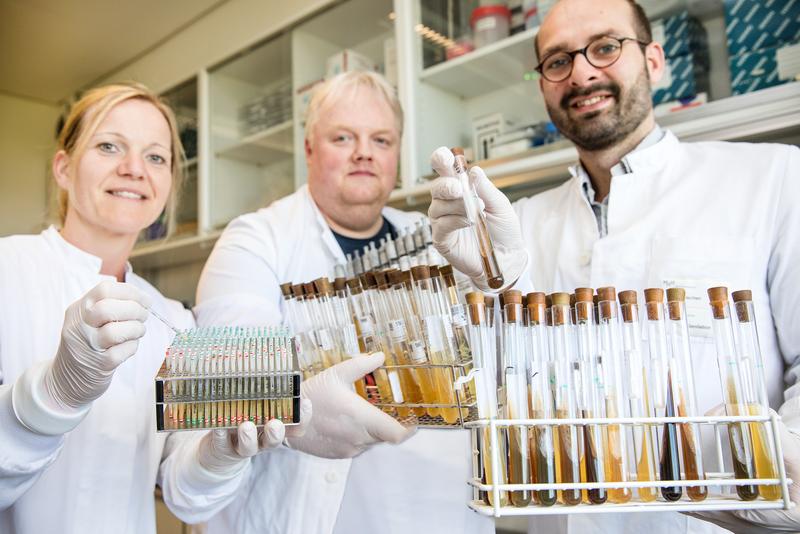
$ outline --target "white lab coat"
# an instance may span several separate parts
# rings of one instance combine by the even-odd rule
[[[168,506],[185,521],[201,521],[229,502],[247,474],[213,488],[190,467],[197,459],[181,453],[203,434],[185,433],[173,439],[156,432],[154,404],[154,379],[173,333],[152,316],[146,323],[147,333],[140,341],[138,352],[118,368],[108,390],[94,402],[88,414],[75,429],[63,436],[43,436],[30,431],[17,421],[11,403],[11,390],[18,377],[30,366],[56,356],[66,308],[103,280],[112,278],[99,274],[102,260],[68,244],[53,226],[39,235],[15,236],[0,239],[0,447],[0,533],[32,534],[105,532],[143,534],[156,532],[153,491],[158,477]],[[193,327],[193,316],[178,303],[168,300],[128,269],[125,280],[150,296],[154,309],[180,327]],[[165,454],[165,442],[172,453]]]
[[[318,458],[285,448],[257,456],[247,492],[209,522],[209,533],[242,533],[315,534],[373,532],[396,534],[413,532],[460,533],[493,533],[493,522],[470,513],[465,504],[471,494],[466,484],[471,463],[469,434],[462,430],[421,430],[400,446],[378,445],[352,460],[331,460]],[[205,267],[199,284],[195,312],[199,325],[279,323],[282,319],[280,282],[300,283],[331,275],[334,265],[345,260],[342,251],[307,189],[304,185],[298,191],[257,212],[239,217],[230,224],[218,241]],[[386,207],[384,215],[397,230],[412,225],[423,216]]]
[[[710,142],[682,144],[668,131],[663,139],[653,146],[629,154],[622,162],[623,173],[612,177],[609,199],[608,235],[600,239],[594,214],[583,194],[576,168],[572,169],[573,178],[558,188],[515,202],[530,259],[529,269],[518,284],[521,288],[548,292],[607,286],[640,291],[647,287],[683,286],[690,288],[687,295],[699,409],[703,412],[722,402],[715,348],[710,333],[710,317],[705,290],[722,284],[732,289],[752,289],[771,405],[776,409],[782,404],[785,384],[795,385],[800,345],[800,225],[800,149],[782,145]],[[710,524],[680,514],[578,515],[531,519],[530,533],[584,532],[673,533],[725,532]],[[785,392],[793,410],[800,409],[799,393],[792,388]],[[716,462],[707,454],[707,470]]]

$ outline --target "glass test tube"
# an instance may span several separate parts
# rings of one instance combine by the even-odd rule
[[[624,398],[624,382],[622,378],[622,348],[620,342],[620,330],[616,299],[616,291],[612,286],[597,289],[598,330],[599,348],[597,366],[602,377],[605,396],[606,417],[610,418],[625,417],[626,413]],[[606,457],[606,482],[625,482],[629,481],[627,441],[622,425],[612,424],[606,427],[607,440]],[[631,488],[611,488],[608,493],[610,502],[625,503],[632,498]]]
[[[474,376],[476,387],[478,414],[481,419],[498,418],[495,360],[495,333],[493,324],[489,322],[483,294],[476,292],[471,292],[466,295],[470,324],[469,329],[470,341],[473,354]],[[483,471],[482,482],[486,484],[494,484],[493,455],[497,457],[498,470],[496,474],[499,484],[507,484],[506,453],[505,433],[497,429],[496,437],[498,450],[491,449],[491,428],[487,426],[482,428],[482,433],[479,441]],[[508,492],[504,490],[499,492],[500,499],[499,506],[508,505]],[[494,493],[490,491],[484,494],[485,502],[491,506],[494,502]]]
[[[454,338],[454,346],[458,360],[465,365],[464,372],[469,373],[472,368],[471,361],[472,357],[468,337],[466,331],[467,322],[466,315],[466,306],[459,301],[459,294],[452,266],[446,265],[439,268],[439,271],[445,283],[445,287],[450,313]],[[467,384],[468,400],[475,399],[474,382],[470,380]]]
[[[500,289],[505,282],[497,260],[485,217],[478,205],[477,194],[467,172],[467,162],[462,149],[457,147],[452,149],[454,157],[454,171],[462,186],[467,219],[474,228],[475,234],[479,247],[483,269],[487,279],[488,286],[493,289]]]
[[[530,351],[529,364],[531,394],[530,399],[531,417],[538,419],[555,419],[555,404],[550,383],[550,373],[551,363],[545,315],[545,294],[537,292],[527,294],[528,323]],[[554,428],[549,425],[535,425],[531,433],[531,470],[536,483],[545,484],[554,484],[557,480],[557,469]],[[543,506],[552,506],[557,500],[557,490],[540,490],[535,493],[536,502]]]
[[[760,349],[751,290],[741,290],[732,292],[736,319],[735,324],[739,333],[737,347],[742,368],[742,373],[749,385],[742,384],[748,394],[747,403],[751,415],[769,415],[769,405],[763,359]],[[756,472],[759,478],[778,478],[778,470],[772,428],[768,422],[751,422],[750,426],[753,442]],[[764,499],[771,500],[779,499],[781,495],[780,485],[758,485],[759,493]]]
[[[681,417],[691,417],[701,415],[697,407],[694,377],[687,319],[685,305],[685,290],[681,288],[668,288],[667,293],[667,303],[668,319],[666,323],[672,356],[676,364],[673,371],[673,383],[676,387],[675,400],[677,407],[677,415]],[[703,480],[705,476],[699,427],[696,423],[683,423],[679,425],[684,474],[687,480]],[[692,501],[703,501],[707,496],[708,490],[707,486],[686,486],[686,493]]]
[[[677,389],[675,385],[676,367],[667,340],[664,316],[664,291],[660,288],[649,288],[644,291],[645,295],[648,332],[648,343],[653,376],[653,403],[656,414],[666,417],[677,417],[676,396]],[[681,481],[680,448],[680,439],[678,433],[678,425],[674,423],[664,423],[662,432],[659,463],[660,477],[662,481]],[[676,501],[681,498],[683,490],[680,486],[661,487],[662,496],[669,501]]]
[[[555,397],[556,409],[556,417],[560,419],[575,419],[577,416],[573,367],[574,342],[570,318],[569,293],[555,293],[551,295],[552,301],[551,313],[553,325],[552,329],[553,355],[555,367],[556,393]],[[563,424],[558,426],[558,439],[560,468],[559,473],[559,483],[572,484],[581,483],[581,426]],[[582,492],[578,488],[559,491],[563,503],[569,505],[576,505],[581,502]]]
[[[528,402],[527,369],[523,320],[522,293],[516,290],[509,290],[504,293],[503,328],[503,347],[505,354],[506,399],[507,415],[509,419],[528,419]],[[513,484],[531,484],[528,431],[527,427],[513,425],[508,428],[509,458],[509,481]],[[527,506],[531,500],[531,493],[527,490],[510,491],[510,500],[513,505],[519,507]]]
[[[635,291],[623,291],[618,294],[622,319],[623,347],[625,374],[628,380],[628,397],[631,417],[654,417],[649,398],[649,364],[643,357],[637,295]],[[654,449],[653,428],[648,425],[634,425],[632,429],[633,437],[633,451],[638,481],[657,481]],[[654,487],[638,488],[639,499],[645,502],[654,501],[657,497],[658,489]]]
[[[708,294],[712,312],[712,326],[716,348],[726,414],[732,416],[747,415],[749,412],[743,390],[739,357],[736,351],[730,317],[727,288],[723,287],[708,288]],[[753,479],[756,475],[752,439],[749,426],[745,423],[729,423],[728,429],[734,473],[737,479]],[[736,490],[740,499],[747,501],[756,499],[759,494],[757,485],[737,485]]]
[[[432,364],[442,366],[432,368],[433,373],[437,387],[437,394],[440,416],[449,424],[454,424],[458,422],[460,416],[453,383],[452,367],[444,367],[454,363],[454,358],[447,340],[444,323],[444,318],[436,301],[437,297],[433,294],[430,277],[430,272],[427,266],[412,267],[411,272],[414,283],[414,293],[424,329],[429,358]]]
[[[602,386],[602,378],[598,372],[596,343],[597,337],[593,313],[593,291],[589,288],[577,288],[575,292],[574,320],[577,343],[577,351],[573,365],[577,365],[576,371],[576,394],[578,413],[584,419],[604,417],[604,390]],[[602,427],[598,425],[585,425],[583,431],[585,481],[591,483],[601,483],[605,481],[605,456]],[[608,500],[607,490],[603,488],[587,489],[588,500],[594,504],[603,504]]]

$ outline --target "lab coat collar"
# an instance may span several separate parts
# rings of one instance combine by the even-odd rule
[[[662,129],[657,124],[654,129],[633,151],[628,154],[616,165],[611,170],[613,176],[620,176],[626,174],[632,174],[649,170],[659,169],[667,163],[678,144],[678,140],[671,131]],[[579,185],[584,181],[589,181],[589,190],[592,199],[594,196],[588,174],[579,162],[569,168],[570,175],[579,180]]]
[[[344,255],[333,233],[310,192],[308,184],[303,184],[298,191],[306,198],[314,213],[316,222],[321,233],[322,239],[328,249],[336,259],[339,264],[345,261]]]
[[[43,237],[56,253],[62,255],[67,259],[66,265],[90,270],[99,274],[102,267],[102,259],[94,255],[79,248],[65,240],[58,229],[53,224],[41,233]],[[133,271],[130,262],[126,262],[125,271],[126,282]]]

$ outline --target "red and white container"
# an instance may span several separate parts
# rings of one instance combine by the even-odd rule
[[[473,32],[473,41],[476,49],[501,40],[509,36],[511,16],[511,12],[507,6],[503,4],[495,4],[482,6],[474,9],[470,18],[470,22]]]

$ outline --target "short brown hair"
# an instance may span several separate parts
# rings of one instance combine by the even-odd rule
[[[650,43],[652,40],[652,31],[650,22],[642,6],[637,3],[636,0],[625,0],[633,12],[633,24],[637,39],[645,43]],[[537,61],[541,61],[539,53],[538,36],[538,32],[534,40],[535,50]]]
[[[133,82],[106,85],[88,90],[72,106],[58,134],[56,152],[63,150],[70,158],[71,165],[75,165],[87,148],[91,137],[108,114],[117,105],[132,98],[151,103],[161,112],[168,124],[171,136],[171,163],[172,185],[166,208],[168,224],[173,221],[177,200],[183,180],[183,165],[184,155],[174,114],[170,107],[157,95],[144,85]],[[59,221],[63,226],[69,202],[67,191],[58,188],[57,205],[57,216]]]

